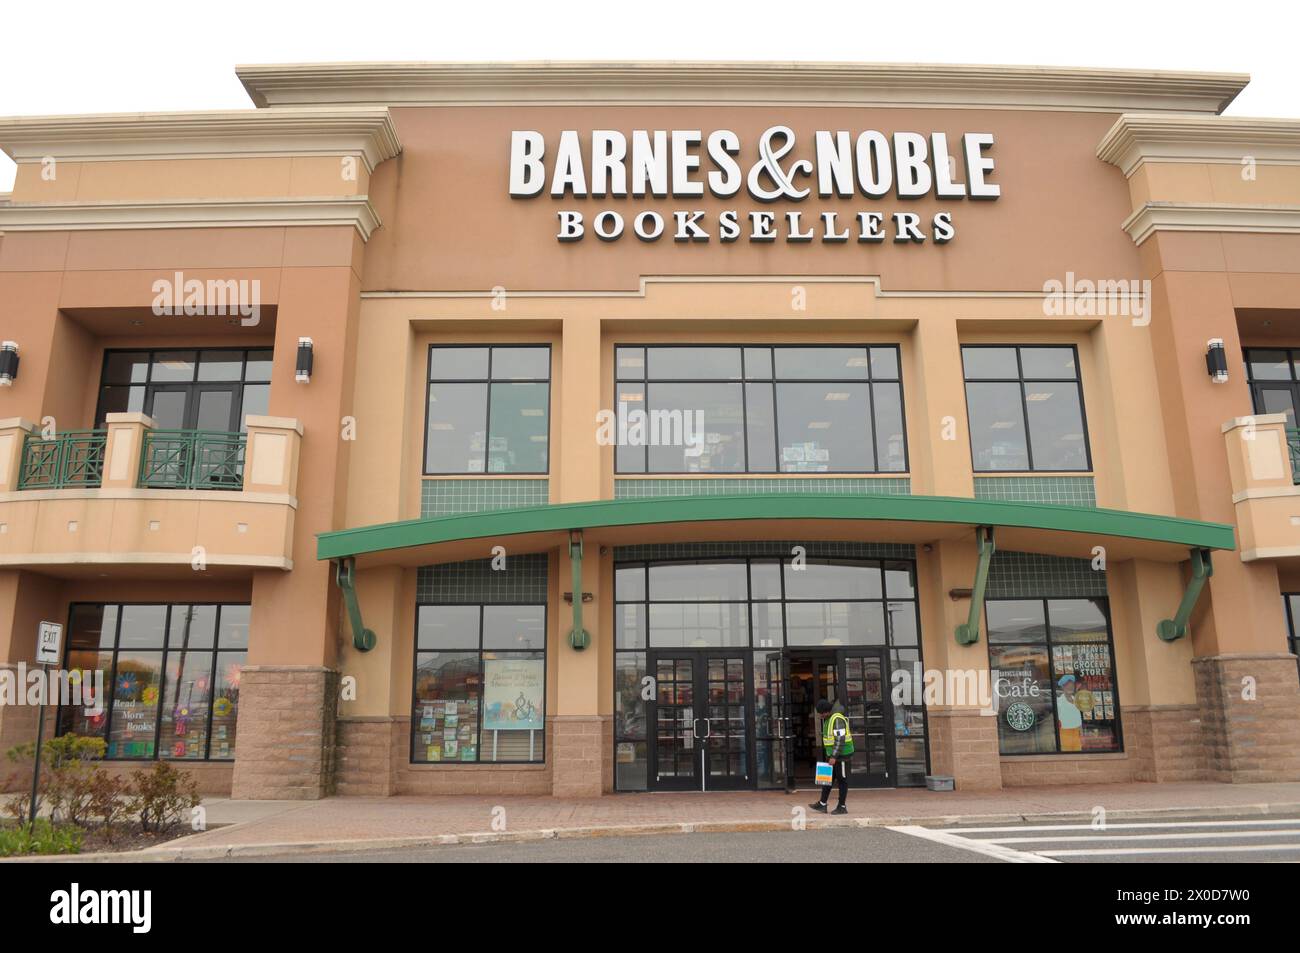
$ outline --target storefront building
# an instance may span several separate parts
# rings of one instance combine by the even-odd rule
[[[104,737],[113,766],[173,758],[209,790],[246,798],[471,792],[595,796],[626,791],[786,789],[811,784],[819,697],[843,704],[858,742],[850,778],[859,787],[916,786],[943,775],[968,791],[1053,782],[1300,779],[1300,121],[1219,116],[1248,80],[1235,74],[1021,68],[755,64],[360,64],[240,67],[252,110],[0,119],[0,146],[19,163],[14,191],[0,202],[0,665],[31,665],[40,620],[65,624],[66,668],[106,673],[102,711],[63,705],[50,728]],[[34,709],[0,706],[0,747],[32,737]]]

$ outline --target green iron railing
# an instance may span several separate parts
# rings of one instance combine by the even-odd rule
[[[246,434],[193,430],[145,431],[138,486],[152,488],[219,490],[242,490],[246,445]]]
[[[1288,428],[1286,434],[1293,476],[1293,483],[1300,485],[1300,429]]]
[[[54,489],[72,487],[100,487],[102,480],[107,435],[106,431],[68,431],[49,438],[29,435],[24,444],[18,482],[18,489]]]

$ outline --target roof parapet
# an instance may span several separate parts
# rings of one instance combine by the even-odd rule
[[[446,62],[241,65],[235,71],[255,104],[260,107],[342,104],[470,105],[475,104],[772,104],[909,106],[1218,114],[1250,82],[1248,74],[1021,66],[843,63],[634,61],[510,62]]]
[[[1170,115],[1131,113],[1120,116],[1098,144],[1098,158],[1117,166],[1129,177],[1144,161],[1224,163],[1239,163],[1247,156],[1262,162],[1300,163],[1300,119]]]
[[[33,162],[48,157],[70,161],[282,155],[359,155],[371,172],[377,164],[400,153],[401,143],[388,108],[381,106],[339,106],[295,109],[140,113],[0,118],[0,148],[17,162]]]

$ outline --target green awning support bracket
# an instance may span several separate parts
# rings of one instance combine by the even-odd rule
[[[374,632],[364,627],[359,602],[355,589],[355,559],[350,557],[339,560],[336,567],[336,581],[342,593],[353,633],[353,645],[359,652],[367,652],[374,648],[377,642],[377,638]]]
[[[590,636],[583,626],[582,609],[583,602],[582,569],[584,551],[582,532],[578,530],[570,530],[569,553],[571,561],[572,589],[575,596],[572,600],[572,628],[569,634],[569,643],[574,650],[583,651],[590,643]]]
[[[955,633],[956,642],[960,645],[969,645],[978,642],[980,626],[980,619],[983,609],[991,560],[995,549],[993,529],[991,526],[979,526],[976,531],[978,548],[978,560],[967,622],[956,626]]]
[[[1192,568],[1192,575],[1174,618],[1160,621],[1157,626],[1157,634],[1160,639],[1167,642],[1183,638],[1188,634],[1191,614],[1208,580],[1213,574],[1211,552],[1206,549],[1194,549],[1190,552]]]

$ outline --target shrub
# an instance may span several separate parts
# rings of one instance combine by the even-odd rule
[[[129,804],[130,785],[126,780],[103,769],[96,767],[91,774],[88,787],[88,817],[98,817],[107,840],[112,841],[117,828],[129,815]]]
[[[164,832],[172,829],[186,819],[188,811],[200,804],[196,781],[187,773],[173,768],[169,762],[159,760],[149,769],[135,772],[131,786],[131,796],[126,810],[139,818],[143,832]]]
[[[106,746],[103,739],[66,734],[42,742],[41,757],[43,770],[40,794],[49,804],[53,820],[84,826],[89,819],[94,777],[101,771],[93,762],[103,757]],[[6,754],[12,762],[31,762],[34,756],[35,742],[11,748]],[[8,806],[11,813],[16,798],[11,800]]]
[[[43,818],[38,818],[34,825],[22,824],[12,827],[0,828],[0,856],[11,856],[31,854],[71,854],[80,852],[83,831],[75,827],[60,827]]]

